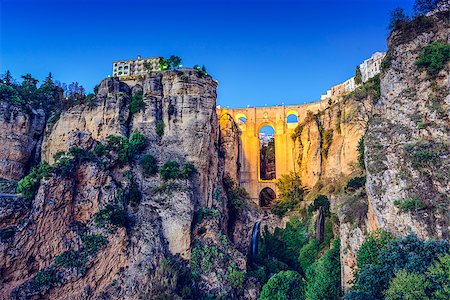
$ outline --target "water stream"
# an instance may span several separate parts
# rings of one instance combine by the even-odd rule
[[[250,244],[250,249],[249,254],[252,256],[254,256],[258,254],[258,240],[260,228],[260,222],[262,221],[257,221],[254,226],[253,229]]]

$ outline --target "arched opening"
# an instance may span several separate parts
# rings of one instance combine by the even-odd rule
[[[276,198],[276,194],[275,193],[271,188],[267,187],[263,188],[265,189],[262,189],[259,195],[259,203],[260,207],[265,208],[270,208],[274,199]]]
[[[238,124],[241,125],[245,124],[247,120],[246,120],[245,116],[242,116],[238,118]]]
[[[298,116],[294,114],[289,114],[287,117],[287,123],[298,123]]]
[[[236,123],[239,125],[243,125],[246,124],[247,119],[245,115],[241,113],[240,113],[235,116]]]
[[[260,148],[260,155],[259,159],[260,163],[260,180],[273,180],[276,178],[275,159],[275,141],[274,134],[275,132],[273,127],[269,125],[266,125],[261,128],[259,132]]]

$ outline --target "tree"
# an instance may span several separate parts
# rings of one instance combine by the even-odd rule
[[[13,78],[10,71],[8,69],[2,77],[2,80],[4,84],[8,85],[12,85],[13,83]]]
[[[415,63],[418,68],[426,68],[429,75],[433,75],[438,73],[445,65],[450,59],[450,44],[442,41],[436,41],[431,43],[424,48],[420,54],[418,59]]]
[[[169,64],[171,69],[178,69],[181,64],[182,61],[180,57],[178,56],[171,55],[169,59],[168,60]]]
[[[362,84],[362,75],[359,65],[358,67],[357,65],[355,74],[355,78],[354,80],[356,85],[358,85]]]
[[[414,6],[414,11],[416,15],[426,14],[437,8],[438,3],[442,1],[439,0],[416,0]]]
[[[433,299],[439,300],[443,300],[450,299],[450,254],[447,253],[436,260],[433,265],[429,267],[426,273],[427,279],[431,285]]]
[[[404,10],[401,8],[396,8],[391,12],[391,16],[389,26],[389,28],[391,31],[397,28],[398,28],[399,25],[404,22],[409,21],[409,17],[405,15]]]
[[[385,300],[427,300],[429,299],[425,291],[430,284],[426,281],[424,276],[420,274],[410,273],[404,270],[399,270],[396,274],[394,278],[390,281],[388,289],[385,294],[386,295]]]
[[[269,280],[263,287],[259,296],[259,300],[286,300],[290,299],[295,300],[301,300],[305,299],[304,294],[304,284],[300,274],[294,271],[280,271],[269,279]]]
[[[50,72],[48,76],[45,79],[43,84],[44,86],[53,87],[54,85],[52,73]]]
[[[325,253],[312,267],[314,271],[313,272],[312,277],[308,278],[305,295],[307,299],[335,300],[341,295],[341,288],[340,284],[341,280],[340,265],[340,240],[334,240],[332,248]]]
[[[314,240],[310,240],[308,244],[304,245],[301,249],[298,257],[299,263],[304,273],[307,274],[308,270],[315,261],[319,252],[319,244],[316,240],[312,239]]]
[[[168,70],[170,67],[170,62],[163,57],[159,57],[159,69],[162,70]]]

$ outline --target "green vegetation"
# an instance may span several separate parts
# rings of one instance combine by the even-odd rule
[[[450,253],[450,246],[448,242],[444,240],[439,242],[432,240],[424,241],[411,234],[404,237],[393,238],[388,234],[379,232],[377,235],[371,236],[363,243],[357,255],[357,265],[358,269],[356,275],[355,284],[350,292],[346,295],[344,299],[384,299],[384,296],[389,297],[395,297],[390,299],[410,299],[411,294],[418,291],[411,291],[411,284],[419,282],[418,276],[426,276],[422,284],[425,288],[426,299],[447,299],[435,297],[437,294],[444,289],[440,284],[446,281],[449,275],[447,266],[441,264],[440,256],[444,257]],[[441,274],[437,276],[431,275],[436,273]],[[421,291],[417,296],[423,295]],[[433,280],[437,278],[439,283]],[[405,298],[394,298],[403,296]]]
[[[163,120],[161,120],[157,122],[156,127],[156,134],[160,137],[162,137],[164,134],[165,124]]]
[[[37,166],[32,169],[31,172],[18,182],[18,184],[16,192],[26,199],[29,200],[33,199],[38,190],[40,183],[41,178],[49,177],[51,168],[48,163],[42,162]]]
[[[230,267],[228,273],[227,272],[227,277],[229,282],[235,291],[241,292],[243,290],[245,281],[245,272],[235,270],[235,269]]]
[[[356,67],[356,68],[354,80],[356,85],[358,85],[362,84],[362,74],[359,66]]]
[[[276,183],[279,193],[280,200],[275,203],[272,208],[272,212],[277,215],[281,217],[285,215],[289,211],[295,208],[303,199],[304,194],[304,190],[301,184],[301,180],[300,176],[296,173],[291,172],[290,174],[286,175],[282,175],[280,179]]]
[[[402,8],[396,8],[391,12],[391,16],[389,24],[389,28],[391,31],[395,30],[400,27],[401,24],[405,22],[409,21],[409,17],[407,16]],[[382,68],[384,68],[383,66],[382,64]]]
[[[322,156],[325,158],[327,158],[329,149],[333,140],[333,133],[334,135],[333,129],[329,129],[325,130],[321,125],[319,128],[321,135],[321,141],[322,145],[321,146]]]
[[[355,89],[355,90],[345,96],[347,99],[353,96],[356,101],[365,101],[369,96],[374,104],[379,100],[381,95],[380,86],[380,79],[379,74],[378,74],[373,77],[369,79],[363,84]]]
[[[237,184],[229,175],[225,175],[223,179],[223,186],[227,195],[227,198],[229,202],[229,207],[233,208],[234,209],[238,209],[244,206],[246,202],[245,203],[246,200],[249,196],[248,192],[243,188],[237,185]]]
[[[358,177],[355,177],[348,180],[346,185],[346,189],[349,191],[354,191],[365,186],[366,180],[366,176],[362,176]]]
[[[329,217],[330,215],[330,203],[327,196],[323,195],[318,195],[315,199],[312,204],[308,206],[308,212],[311,213],[314,211],[318,210],[321,206],[323,209],[323,213],[325,217]]]
[[[90,258],[94,257],[99,251],[107,245],[108,241],[104,236],[97,234],[92,235],[82,235],[83,246],[77,251],[72,249],[64,252],[59,255],[55,258],[55,266],[63,266],[67,268],[76,268],[82,274],[86,273],[87,269],[87,264]]]
[[[142,196],[139,188],[137,184],[134,179],[132,179],[128,193],[128,201],[130,205],[130,206],[135,208],[138,207],[141,201]]]
[[[178,162],[174,161],[168,161],[161,167],[160,171],[161,177],[165,180],[173,179],[177,179],[179,177],[180,173],[179,165]]]
[[[183,179],[187,179],[196,172],[196,170],[193,164],[188,162],[184,164],[180,171],[180,168],[178,162],[174,161],[167,161],[160,169],[160,173],[162,178],[166,181],[168,180]]]
[[[409,273],[404,270],[399,270],[391,280],[389,284],[389,288],[385,291],[385,300],[429,300],[429,298],[426,294],[425,290],[428,288],[429,284],[425,279],[423,275],[413,273]]]
[[[307,282],[305,296],[306,294],[306,299],[310,299],[333,300],[338,298],[341,294],[341,290],[340,283],[341,279],[340,274],[340,240],[335,240],[332,245],[332,248],[326,252],[321,258],[311,266],[310,271],[306,273]]]
[[[429,75],[434,75],[438,73],[442,69],[443,69],[446,64],[450,59],[450,44],[442,41],[435,41],[425,47],[420,54],[418,59],[415,63],[418,68],[426,68]]]
[[[50,268],[44,269],[38,272],[31,282],[33,288],[38,289],[46,289],[50,288],[58,283],[60,280],[59,276],[57,275],[55,270],[51,267]]]
[[[391,66],[392,62],[392,56],[388,54],[387,54],[383,60],[382,61],[380,66],[381,70],[385,70],[389,68]]]
[[[395,206],[399,208],[402,212],[409,211],[415,211],[426,208],[422,201],[415,197],[410,198],[398,199],[397,199],[393,202]]]
[[[211,270],[212,264],[214,260],[222,259],[226,256],[218,248],[212,245],[202,245],[197,242],[192,250],[190,262],[192,274],[194,278],[199,278],[201,274],[208,275]]]
[[[101,209],[96,213],[94,215],[94,222],[98,227],[103,228],[114,229],[118,227],[127,227],[129,222],[128,217],[126,211],[116,205],[109,204],[105,208]]]
[[[107,137],[107,144],[106,149],[114,151],[118,153],[118,160],[123,164],[131,162],[135,155],[139,154],[140,152],[144,150],[146,146],[146,142],[145,138],[139,131],[135,130],[131,135],[129,139],[123,136],[117,136],[111,135]],[[99,148],[96,147],[95,152],[105,151],[104,150],[103,146],[98,146]]]
[[[319,244],[316,239],[312,239],[305,245],[301,248],[298,259],[301,267],[305,274],[309,274],[310,268],[316,260],[319,253],[320,247],[319,249]]]
[[[14,227],[6,227],[8,228],[0,229],[0,242],[4,242],[13,237],[16,231],[16,228]]]
[[[0,98],[5,101],[17,106],[24,112],[29,112],[33,109],[44,109],[47,115],[57,114],[75,105],[84,103],[86,97],[84,88],[75,81],[69,85],[62,83],[53,81],[53,77],[51,73],[46,77],[40,87],[37,86],[39,80],[34,79],[30,73],[20,77],[23,79],[20,84],[16,82],[8,70],[4,75],[0,77]]]
[[[204,64],[201,68],[199,65],[194,65],[193,69],[197,70],[198,72],[199,70],[199,74],[203,77],[209,76],[208,72],[207,72],[205,67]]]
[[[357,148],[358,154],[358,162],[361,169],[365,170],[365,163],[364,159],[365,151],[365,147],[364,142],[365,136],[362,136],[360,140],[359,139]]]
[[[300,300],[305,299],[304,292],[304,283],[300,274],[294,271],[280,271],[270,278],[268,282],[264,285],[259,296],[259,300],[286,299],[296,299]]]
[[[141,91],[137,91],[137,92],[133,94],[132,98],[129,104],[129,109],[132,114],[136,113],[144,109],[145,107],[145,103],[143,100],[143,92]]]
[[[414,6],[414,11],[416,15],[425,14],[426,14],[437,8],[437,4],[440,2],[442,2],[445,0],[416,0]]]
[[[152,155],[148,154],[146,155],[144,155],[140,161],[140,166],[142,167],[143,173],[146,176],[150,176],[154,175],[158,173],[158,168],[157,161]]]
[[[106,238],[106,237],[103,236],[99,234],[95,234],[91,235],[84,235],[83,234],[82,239],[84,246],[84,251],[89,255],[93,256],[99,252],[102,248],[106,246],[108,242]]]
[[[167,59],[163,58],[165,57],[160,57],[159,60],[159,66],[160,70],[177,70],[180,66],[181,68],[181,63],[182,61],[180,57],[173,55],[172,55]]]

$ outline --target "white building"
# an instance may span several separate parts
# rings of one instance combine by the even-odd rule
[[[368,81],[371,78],[380,73],[381,65],[381,63],[384,58],[386,54],[385,52],[375,52],[370,58],[365,60],[361,65],[360,63],[360,70],[362,75],[362,79],[363,83]]]
[[[129,77],[131,78],[144,75],[150,71],[159,70],[159,57],[149,58],[141,58],[141,56],[138,56],[137,59],[129,60],[122,60],[113,62],[113,77]]]
[[[380,73],[381,67],[381,63],[384,58],[387,54],[384,52],[375,52],[370,58],[366,59],[363,63],[359,65],[362,76],[362,82],[365,83],[371,78]],[[353,91],[357,86],[355,82],[355,78],[354,76],[342,83],[336,85],[327,90],[326,94],[321,95],[321,100],[329,99],[329,98]]]

